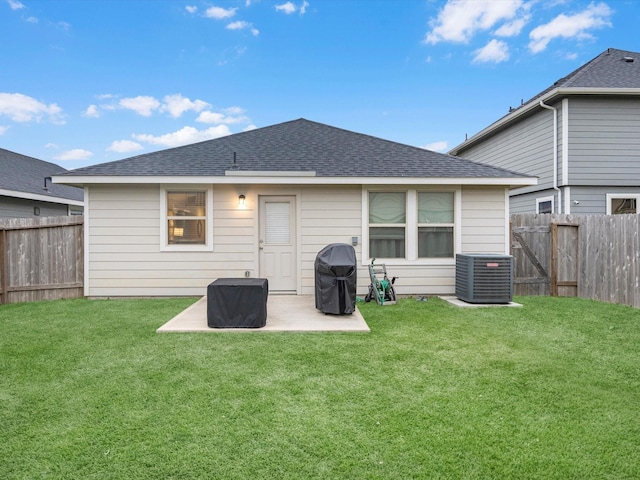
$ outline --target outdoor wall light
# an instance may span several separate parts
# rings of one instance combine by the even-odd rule
[[[245,205],[245,200],[246,198],[244,194],[242,194],[238,196],[239,201],[239,205],[240,207],[244,207]]]

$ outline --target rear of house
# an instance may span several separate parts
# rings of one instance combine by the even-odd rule
[[[91,297],[204,295],[207,285],[219,277],[268,277],[270,293],[314,294],[314,263],[317,252],[330,243],[354,244],[358,260],[358,294],[364,295],[369,283],[367,266],[373,258],[386,264],[390,274],[399,278],[395,285],[399,294],[449,294],[454,292],[456,253],[508,253],[508,197],[510,187],[535,183],[535,178],[301,119],[227,137],[78,170],[56,177],[55,181],[85,186],[85,295]],[[380,169],[384,163],[396,168]]]

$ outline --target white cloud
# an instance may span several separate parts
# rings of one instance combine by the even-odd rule
[[[17,10],[25,8],[25,5],[20,2],[21,1],[15,0],[7,0],[7,2],[12,10]]]
[[[132,134],[133,138],[139,141],[155,145],[170,147],[178,146],[197,142],[225,136],[232,133],[226,125],[219,125],[203,130],[199,130],[193,127],[189,126],[184,127],[178,131],[159,136],[155,136],[148,134]]]
[[[0,126],[0,136],[4,135],[6,132],[10,127],[8,126]]]
[[[122,140],[118,141],[114,141],[107,149],[107,151],[112,151],[120,153],[125,153],[137,151],[144,149],[144,147],[138,143],[130,140]]]
[[[123,108],[135,111],[137,113],[142,116],[146,116],[147,117],[152,115],[153,111],[160,107],[160,102],[153,97],[149,96],[139,96],[131,98],[124,98],[119,101],[119,105]]]
[[[530,15],[525,15],[524,17],[518,18],[511,22],[504,24],[495,31],[495,35],[503,37],[514,37],[520,34],[520,33],[524,27],[529,21],[531,17]]]
[[[250,124],[252,125],[249,125],[243,129],[244,132],[253,130],[257,129],[257,126],[253,125],[255,124]]]
[[[437,19],[431,21],[432,30],[426,34],[424,41],[429,44],[434,44],[444,41],[466,43],[479,31],[484,31],[492,28],[501,21],[512,20],[519,15],[524,15],[528,9],[523,0],[449,0],[439,13]]]
[[[93,153],[90,151],[82,149],[73,149],[61,153],[54,157],[54,159],[64,161],[85,160],[93,156]]]
[[[225,9],[221,7],[213,6],[206,10],[204,15],[208,18],[221,19],[230,18],[234,16],[238,8],[233,8]]]
[[[474,52],[475,56],[473,60],[474,63],[500,63],[509,59],[509,50],[507,45],[505,42],[494,39],[492,39],[488,44]]]
[[[532,53],[538,53],[546,49],[550,41],[556,38],[576,38],[581,39],[593,37],[587,30],[611,26],[610,18],[613,13],[612,9],[605,3],[591,3],[584,11],[573,15],[560,14],[548,23],[537,27],[530,32],[530,39],[529,48]]]
[[[162,111],[168,111],[172,117],[177,118],[181,116],[184,112],[192,110],[198,113],[210,105],[208,103],[201,100],[192,101],[188,98],[184,97],[180,94],[166,95],[163,99]]]
[[[214,124],[227,124],[225,125],[243,123],[249,121],[247,117],[243,115],[244,110],[238,107],[232,107],[224,110],[224,113],[209,111],[204,111],[197,117],[196,121],[203,123]]]
[[[197,12],[198,8],[197,6],[192,6],[188,5],[184,7],[189,13],[193,14]]]
[[[304,15],[309,4],[306,0],[304,0],[302,4],[299,7],[290,1],[279,5],[274,6],[275,10],[284,13],[288,15],[292,14],[298,11],[300,15]]]
[[[292,2],[286,2],[286,3],[279,5],[277,5],[274,7],[276,11],[278,11],[282,12],[286,14],[291,14],[296,12],[297,8]]]
[[[438,141],[423,146],[423,147],[420,148],[426,149],[432,151],[440,152],[444,152],[448,150],[448,142],[446,141]]]
[[[60,124],[64,123],[62,110],[58,105],[53,103],[48,105],[37,100],[29,96],[17,93],[0,93],[0,116],[8,116],[12,121],[17,122],[41,121],[45,116],[53,123]]]
[[[250,23],[245,21],[238,21],[230,23],[226,27],[227,29],[232,30],[242,30],[246,29],[250,30],[253,35],[256,36],[259,34],[259,30],[253,27],[254,26]]]
[[[45,144],[45,148],[59,149],[59,145],[50,142],[50,143]]]
[[[97,118],[101,115],[98,108],[95,104],[91,104],[86,110],[83,115],[83,116],[91,118]]]

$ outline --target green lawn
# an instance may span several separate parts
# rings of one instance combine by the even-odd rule
[[[0,306],[0,478],[5,479],[215,479],[318,479],[513,478],[601,479],[640,478],[640,310],[579,299],[518,297],[524,308],[459,309],[434,298],[425,303],[406,298],[395,305],[358,304],[372,333],[273,333],[157,334],[154,330],[193,301],[184,299],[107,301],[74,300]]]

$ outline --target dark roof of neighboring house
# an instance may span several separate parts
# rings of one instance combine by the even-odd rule
[[[58,165],[16,153],[0,148],[0,190],[4,190],[46,196],[50,196],[53,203],[61,203],[60,199],[73,200],[83,202],[83,189],[64,185],[52,184],[50,180],[47,181],[48,192],[44,189],[45,183],[45,178],[67,171]]]
[[[338,128],[304,119],[299,119],[198,143],[141,155],[117,161],[76,169],[60,175],[61,177],[74,176],[224,176],[226,171],[231,171],[235,156],[239,172],[315,172],[316,177],[488,177],[512,178],[529,176],[475,162]]]
[[[560,88],[565,89],[569,88],[584,89],[588,88],[609,89],[617,89],[640,88],[640,53],[610,48],[593,59],[559,80],[524,104],[526,104],[544,95],[552,90]]]
[[[583,88],[640,88],[640,53],[610,48],[593,59],[556,82],[550,88],[566,87]]]

